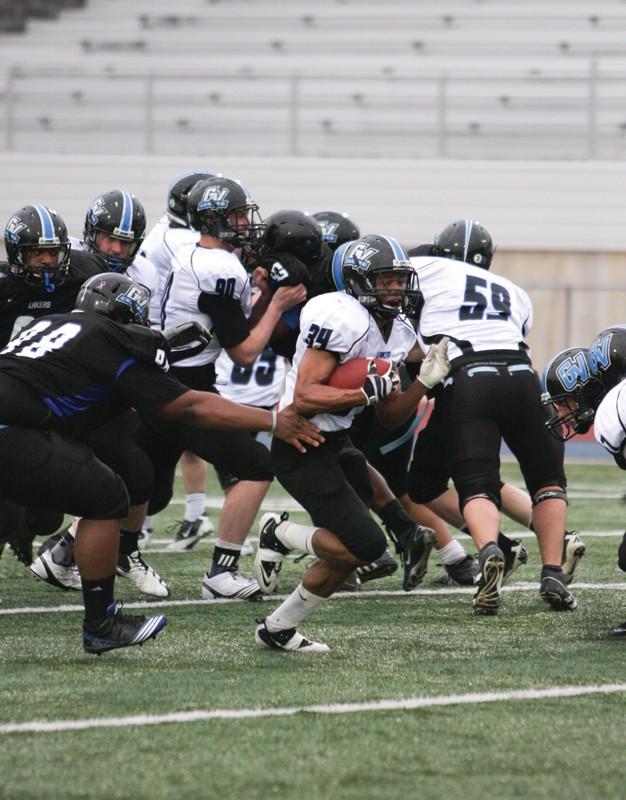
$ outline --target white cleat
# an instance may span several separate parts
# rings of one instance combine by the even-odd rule
[[[52,558],[49,550],[45,550],[30,564],[30,570],[37,578],[46,582],[53,586],[65,590],[73,590],[80,591],[82,587],[81,578],[76,565],[66,566],[57,564]]]
[[[168,597],[170,593],[170,589],[166,583],[158,574],[154,569],[145,562],[138,550],[128,555],[120,554],[118,558],[117,574],[130,580],[143,593],[150,596],[159,597]]]
[[[242,544],[241,551],[241,556],[251,556],[255,554],[255,549],[249,538],[246,538]]]
[[[202,597],[207,600],[214,599],[240,599],[253,601],[261,599],[262,591],[256,580],[242,572],[224,571],[211,577],[205,573],[202,585]]]
[[[326,644],[308,639],[302,635],[294,628],[286,629],[275,632],[271,632],[267,629],[266,620],[262,619],[259,623],[256,629],[255,636],[255,640],[258,646],[263,648],[288,652],[307,653],[327,653],[331,650]]]

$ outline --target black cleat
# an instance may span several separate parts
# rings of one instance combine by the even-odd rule
[[[107,609],[107,614],[105,618],[98,626],[94,627],[83,624],[83,648],[85,652],[98,655],[111,650],[138,645],[142,645],[144,641],[155,637],[166,626],[166,618],[163,614],[150,617],[125,615],[121,613],[121,604],[112,602]]]
[[[483,547],[479,554],[479,570],[474,581],[477,588],[472,601],[473,609],[476,614],[489,615],[496,615],[501,601],[500,593],[503,577],[505,560],[501,549],[494,543],[489,543]]]
[[[510,539],[500,533],[498,539],[498,545],[502,551],[504,556],[504,565],[503,582],[507,580],[518,568],[527,563],[528,559],[528,553],[521,540],[517,539]]]
[[[379,558],[367,565],[359,567],[356,569],[357,576],[361,584],[392,575],[398,570],[398,564],[388,548]]]
[[[326,644],[312,640],[309,640],[298,632],[295,627],[274,632],[270,632],[267,628],[265,619],[256,620],[258,622],[255,634],[255,640],[258,646],[267,649],[301,653],[327,653],[330,649]]]
[[[407,537],[405,544],[402,550],[401,557],[404,572],[403,581],[403,590],[410,591],[422,582],[427,572],[428,560],[436,541],[435,531],[417,524]]]
[[[577,602],[569,590],[567,586],[566,578],[563,572],[557,573],[543,574],[540,586],[540,594],[543,600],[549,604],[554,611],[574,611],[577,607]]]
[[[361,582],[359,578],[356,569],[349,574],[345,580],[336,590],[336,592],[351,592],[351,593],[360,591],[361,587]]]
[[[471,555],[467,555],[462,559],[452,564],[448,565],[443,565],[449,579],[449,582],[461,586],[473,586],[479,571],[479,566],[478,559]]]

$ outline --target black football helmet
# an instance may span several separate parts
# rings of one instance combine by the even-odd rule
[[[240,181],[216,176],[197,182],[191,189],[188,196],[188,215],[190,227],[202,233],[206,233],[235,248],[249,245],[257,240],[263,229],[263,223],[258,211],[258,207],[252,200],[247,190]],[[231,219],[233,211],[246,216],[245,224]]]
[[[590,361],[590,351],[586,348],[568,348],[555,355],[544,369],[541,380],[543,405],[551,406],[551,414],[545,425],[551,434],[558,439],[565,441],[577,434],[587,432],[591,426],[599,403],[606,392],[601,382],[593,373]]]
[[[297,258],[308,267],[318,264],[327,250],[325,246],[323,232],[319,222],[312,215],[296,210],[280,210],[270,215],[266,220],[266,225],[261,244],[261,253],[266,255],[272,253],[289,253]]]
[[[50,293],[65,280],[69,269],[70,245],[66,224],[56,212],[40,204],[35,204],[24,207],[11,216],[5,227],[4,238],[7,257],[11,273],[32,286]],[[43,266],[29,266],[27,262],[29,252],[48,250],[55,255],[55,263]]]
[[[75,302],[75,309],[83,311],[94,311],[122,324],[138,324],[144,326],[149,326],[149,312],[150,292],[147,288],[124,275],[116,272],[109,272],[93,276],[83,283],[80,289]]]
[[[187,203],[189,192],[198,181],[207,179],[219,175],[215,171],[209,171],[194,170],[182,174],[176,177],[168,187],[166,206],[166,214],[170,221],[176,226],[185,227],[189,227]]]
[[[616,325],[603,330],[595,337],[589,348],[589,362],[593,376],[600,380],[606,393],[626,377],[626,326]]]
[[[112,271],[122,272],[132,263],[144,238],[146,225],[146,216],[143,206],[135,196],[123,190],[114,190],[98,196],[91,204],[86,214],[83,237],[87,250],[103,261],[105,268]],[[97,247],[97,235],[101,232],[124,242],[132,242],[126,257],[102,253]]]
[[[324,240],[330,249],[334,251],[341,245],[346,242],[358,239],[360,236],[360,229],[350,218],[346,213],[333,211],[321,211],[312,215],[319,223],[322,229],[323,236]]]
[[[450,224],[435,237],[434,243],[436,254],[442,257],[465,262],[489,270],[495,249],[491,236],[481,223],[475,220],[463,219]]]
[[[417,274],[411,265],[408,255],[396,239],[387,236],[372,234],[349,243],[342,255],[342,274],[345,291],[354,297],[370,312],[381,319],[390,319],[404,313],[413,318],[418,315],[422,299]],[[402,288],[388,289],[377,285],[377,279],[384,276],[393,277],[400,281]],[[396,301],[390,303],[390,298]]]

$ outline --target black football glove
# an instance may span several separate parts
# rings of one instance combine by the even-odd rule
[[[383,375],[376,374],[377,368],[373,360],[369,367],[369,372],[361,389],[365,396],[368,406],[372,405],[379,402],[393,392],[400,383],[399,375],[390,364],[387,372]]]
[[[265,268],[268,273],[268,284],[273,291],[282,286],[295,286],[299,284],[309,285],[311,277],[309,271],[305,264],[298,258],[288,253],[282,253],[278,252],[267,255],[259,261],[259,265]]]
[[[190,321],[164,330],[162,333],[167,343],[168,351],[168,359],[170,363],[174,363],[197,354],[206,348],[212,339],[210,332],[202,325],[195,321]]]

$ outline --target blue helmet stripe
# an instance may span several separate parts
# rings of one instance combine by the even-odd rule
[[[41,240],[53,241],[56,237],[54,222],[48,209],[44,205],[35,204],[34,207],[40,219],[42,235]]]
[[[335,250],[331,264],[331,271],[333,282],[337,291],[345,291],[345,283],[343,277],[343,267],[344,257],[347,250],[352,241],[346,241]]]
[[[121,216],[119,226],[119,233],[132,234],[132,224],[134,203],[130,194],[125,191],[121,191],[122,199],[123,200]]]
[[[401,261],[406,261],[407,257],[406,253],[403,248],[398,241],[398,240],[393,237],[382,235],[381,237],[388,243],[392,250],[394,255],[394,259]]]

